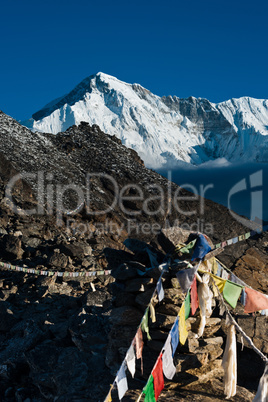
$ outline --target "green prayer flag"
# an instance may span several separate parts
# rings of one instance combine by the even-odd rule
[[[250,236],[250,232],[247,232],[245,235],[245,239],[248,239]]]
[[[187,320],[190,315],[191,306],[190,303],[190,292],[189,289],[186,297],[185,300],[185,320]]]
[[[154,380],[152,374],[151,374],[147,382],[147,383],[143,389],[143,394],[144,392],[145,396],[144,402],[156,402],[154,388]]]
[[[228,280],[227,279],[223,289],[223,296],[226,301],[234,308],[236,307],[238,299],[239,299],[241,292],[243,287]]]
[[[195,239],[189,243],[185,246],[179,249],[179,252],[182,253],[186,254],[190,254],[197,240],[198,239]]]
[[[152,340],[151,339],[149,332],[149,305],[145,311],[141,324],[141,328],[143,332],[146,332],[148,340]]]

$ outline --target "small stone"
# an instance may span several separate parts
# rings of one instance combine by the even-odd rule
[[[65,255],[56,251],[50,258],[48,262],[50,266],[54,266],[58,268],[62,268],[62,269],[66,268],[69,262],[68,257]]]
[[[105,307],[107,307],[110,303],[111,297],[109,293],[101,290],[97,290],[95,291],[90,291],[85,294],[84,294],[82,298],[84,303],[88,306]]]
[[[189,350],[191,353],[195,353],[195,351],[198,347],[199,349],[199,343],[198,339],[197,339],[193,337],[190,338],[188,335],[188,346]]]
[[[178,280],[176,280],[178,279],[174,277],[172,278],[171,279],[171,284],[174,289],[180,289],[180,285]]]
[[[21,231],[16,231],[12,234],[16,237],[19,237],[23,235]]]
[[[39,238],[35,237],[25,237],[25,235],[22,239],[23,244],[27,247],[34,248],[34,249],[38,247],[42,242],[43,241]]]
[[[91,253],[91,248],[89,245],[82,243],[74,243],[70,244],[62,244],[60,248],[61,248],[61,252],[70,257],[82,258],[86,255],[91,255],[87,253]]]
[[[165,300],[167,304],[181,305],[185,298],[185,294],[183,293],[181,289],[168,288],[164,290],[165,294]]]
[[[203,339],[202,340],[205,344],[220,345],[220,347],[223,343],[223,339],[220,335],[220,337],[209,338]]]
[[[209,338],[221,328],[221,319],[216,317],[211,317],[206,319],[206,324],[203,335],[203,338]],[[189,322],[191,325],[191,330],[196,333],[197,333],[199,327],[200,321],[200,317],[199,317],[196,319],[195,317],[191,317],[186,321]]]
[[[175,226],[177,227],[173,227],[166,229],[162,229],[158,237],[158,241],[161,246],[166,253],[169,253],[174,251],[175,247],[179,244],[183,243],[187,243],[188,240],[192,232],[188,231],[189,230],[184,230],[179,227]]]

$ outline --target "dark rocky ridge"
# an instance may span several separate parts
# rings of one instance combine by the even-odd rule
[[[156,193],[145,187],[149,184],[158,184],[163,188],[167,199],[168,181],[146,167],[135,152],[122,146],[119,140],[102,133],[97,126],[80,125],[57,135],[32,133],[4,114],[0,114],[0,259],[22,266],[71,271],[94,270],[108,267],[113,270],[111,276],[94,278],[60,278],[37,277],[16,272],[0,271],[1,297],[0,326],[0,397],[4,402],[19,401],[102,401],[135,331],[157,276],[146,276],[142,280],[137,276],[136,267],[151,266],[148,256],[142,249],[134,253],[125,249],[122,242],[128,235],[125,229],[130,216],[116,204],[114,209],[103,216],[89,216],[84,209],[71,218],[90,227],[90,232],[82,234],[66,228],[67,215],[63,215],[62,227],[58,226],[54,215],[18,215],[11,210],[5,197],[5,187],[10,178],[19,172],[36,172],[40,170],[53,173],[52,185],[73,182],[85,190],[85,173],[105,173],[115,178],[120,188],[127,184],[139,184],[148,198]],[[223,400],[218,346],[212,350],[206,344],[195,363],[192,374],[183,370],[193,363],[193,353],[188,350],[180,350],[177,358],[180,371],[175,383],[169,383],[159,400],[193,400],[193,393],[196,400]],[[243,278],[247,275],[247,282],[258,289],[267,292],[267,285],[264,281],[267,270],[266,258],[268,239],[266,234],[226,248],[219,258]],[[174,207],[152,216],[143,213],[135,217],[138,224],[145,223],[165,225],[166,220],[171,225],[176,221],[190,225],[201,219],[213,225],[214,234],[208,233],[215,242],[243,233],[248,230],[233,219],[227,209],[210,201],[205,200],[204,215],[186,216],[176,211]],[[134,389],[139,389],[143,385],[150,366],[179,307],[180,294],[170,277],[165,283],[167,298],[157,311],[161,318],[159,328],[155,327],[152,332],[153,342],[145,348],[146,358],[145,377],[139,376],[137,381],[132,384]],[[91,209],[103,209],[111,204],[114,193],[110,182],[104,179],[92,178]],[[21,208],[36,207],[38,203],[36,181],[28,179],[19,182],[15,189],[15,200]],[[264,317],[245,319],[241,313],[240,319],[258,346],[267,354],[265,338],[267,334]],[[240,360],[240,370],[246,360],[245,355],[251,359],[252,371],[243,370],[240,385],[254,389],[263,369],[249,349]],[[164,255],[156,234],[142,234],[133,230],[133,236],[150,243],[160,263]],[[100,231],[99,227],[105,219],[124,227],[123,233],[112,233],[108,230]],[[250,400],[252,394],[242,388],[233,400]],[[182,201],[180,205],[182,210],[199,207],[199,201]],[[131,200],[125,207],[131,211],[139,211],[142,206],[138,200]],[[76,199],[72,193],[66,198],[70,208],[76,207]],[[204,381],[189,383],[189,376],[202,377]],[[206,371],[209,367],[216,380],[212,382]],[[127,400],[134,400],[136,393],[131,391]],[[172,196],[179,186],[172,184],[171,191]],[[157,209],[158,203],[154,201],[151,208]],[[192,352],[196,345],[190,344]],[[218,326],[212,326],[212,333]],[[189,195],[184,189],[183,196]],[[209,364],[203,367],[200,362]]]
[[[159,194],[155,192],[153,188],[147,189],[151,185],[157,185],[162,188],[167,201],[169,185],[167,180],[155,172],[145,168],[143,163],[135,151],[121,145],[120,140],[102,133],[97,126],[91,127],[85,123],[77,127],[73,126],[64,133],[56,135],[37,133],[33,133],[29,130],[19,125],[16,121],[1,113],[0,118],[1,129],[0,134],[0,152],[9,163],[13,170],[9,169],[9,178],[16,172],[27,172],[34,173],[40,171],[53,174],[52,185],[72,183],[81,186],[82,190],[86,191],[85,174],[90,173],[104,173],[113,177],[117,181],[120,190],[125,185],[139,185],[144,193],[144,200]],[[195,210],[195,214],[187,216],[177,211],[174,205],[174,196],[179,187],[171,183],[170,190],[172,201],[170,211],[166,201],[163,209],[152,217],[144,214],[136,215],[137,222],[155,222],[163,226],[166,219],[172,224],[177,219],[180,225],[184,223],[191,225],[199,219],[212,224],[214,233],[208,233],[214,242],[245,231],[244,227],[231,217],[227,208],[208,200],[204,200],[204,209],[203,214],[199,213],[201,198],[197,197],[196,201],[180,200],[179,205],[181,211],[189,212]],[[91,191],[92,209],[109,207],[114,199],[114,190],[112,184],[105,179],[93,178]],[[116,203],[113,215],[125,223],[131,216],[121,211]],[[130,200],[125,207],[136,212],[142,208],[141,202]],[[37,190],[36,179],[27,178],[26,180],[36,194]],[[179,195],[183,197],[192,196],[187,190],[181,189]],[[152,202],[151,208],[158,209],[160,203]],[[71,198],[72,205],[76,206],[75,200]]]

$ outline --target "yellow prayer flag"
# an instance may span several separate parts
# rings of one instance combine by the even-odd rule
[[[107,396],[106,397],[104,402],[112,402],[111,392],[113,387],[112,385],[110,389],[110,390]]]
[[[152,323],[155,323],[156,321],[155,309],[152,303],[151,302],[149,306],[150,310],[150,315]]]
[[[185,315],[185,303],[182,304],[179,314],[179,336],[180,342],[183,346],[184,345],[188,337],[188,332],[186,328]]]
[[[219,277],[213,274],[211,274],[212,277],[214,281],[220,292],[221,293],[222,293],[226,282],[226,280]]]
[[[199,271],[202,272],[213,272],[211,273],[216,274],[218,270],[218,266],[217,261],[215,257],[213,257],[207,260],[203,261],[202,262],[199,266]]]
[[[212,267],[211,272],[216,275],[218,270],[218,265],[217,261],[215,257],[214,257],[210,260],[212,263]]]

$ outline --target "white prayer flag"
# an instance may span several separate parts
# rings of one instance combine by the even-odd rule
[[[229,273],[223,268],[222,267],[222,271],[221,275],[222,279],[224,279],[228,280],[229,278]]]
[[[266,367],[265,368],[264,373],[260,380],[257,392],[254,399],[253,398],[253,402],[264,402],[268,400],[268,363],[266,363]]]
[[[227,330],[227,339],[225,349],[222,360],[222,366],[224,369],[224,392],[227,397],[226,399],[236,395],[237,375],[237,361],[236,338],[236,334],[235,327],[232,323]],[[229,318],[227,314],[228,320]]]
[[[164,349],[164,354],[163,352],[162,358],[163,372],[166,378],[170,380],[173,378],[176,372],[176,368],[173,363],[172,351],[171,342],[171,338],[170,334],[169,334],[163,349]]]
[[[162,284],[162,278],[160,277],[157,283],[156,290],[157,290],[159,302],[161,302],[164,298],[164,290]]]
[[[128,389],[128,385],[125,370],[125,365],[124,361],[119,370],[115,380],[117,384],[118,394],[119,399],[121,400],[124,396]]]
[[[126,356],[126,360],[127,366],[132,376],[133,378],[135,374],[135,360],[136,362],[135,351],[133,345],[131,345],[127,352]]]

